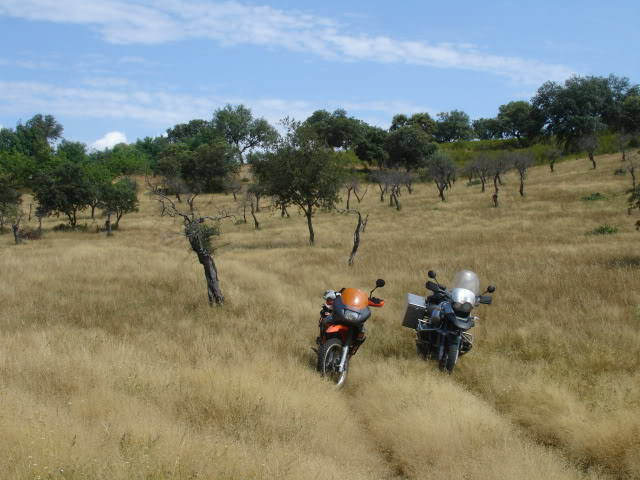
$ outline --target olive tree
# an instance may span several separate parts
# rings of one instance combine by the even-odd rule
[[[286,205],[296,205],[303,213],[306,218],[309,232],[309,243],[314,246],[315,238],[312,219],[317,208],[332,208],[339,200],[339,193],[344,183],[345,171],[339,156],[326,142],[318,137],[312,129],[303,127],[299,122],[286,120],[283,124],[287,131],[280,141],[264,155],[262,159],[252,164],[252,170],[259,183],[264,189],[265,194],[277,198]]]
[[[481,191],[484,192],[487,179],[490,173],[491,167],[491,159],[485,154],[481,154],[474,158],[470,166],[471,174],[477,176],[481,183]]]
[[[547,159],[549,163],[549,165],[551,172],[554,172],[554,166],[556,161],[560,158],[561,152],[558,148],[553,147],[547,151],[546,156]]]
[[[503,175],[512,168],[512,163],[510,157],[504,154],[496,157],[491,160],[489,172],[491,177],[493,177],[494,191],[492,198],[495,207],[499,207],[499,185],[502,185],[502,175]]]
[[[365,189],[360,196],[361,186],[359,181],[357,177],[353,176],[348,179],[345,187],[347,191],[347,195],[346,208],[348,211],[350,208],[350,202],[351,194],[353,193],[357,200],[358,204],[362,201],[368,190],[368,184]]]
[[[519,192],[521,196],[524,196],[524,181],[527,175],[527,171],[533,164],[533,157],[531,153],[525,152],[518,152],[511,155],[511,160],[513,167],[517,172],[519,176],[520,182]]]
[[[115,183],[110,182],[102,188],[99,206],[103,211],[106,220],[105,225],[108,237],[111,233],[111,217],[115,214],[116,220],[114,225],[114,229],[118,229],[120,221],[125,214],[138,211],[138,201],[136,191],[137,188],[135,180],[131,178],[124,178]]]
[[[183,224],[183,233],[189,243],[191,249],[197,256],[199,262],[203,267],[207,287],[208,301],[211,306],[224,304],[225,299],[220,286],[220,281],[216,265],[213,258],[216,248],[214,244],[215,238],[220,235],[220,223],[222,219],[228,218],[231,216],[224,212],[217,216],[211,216],[201,215],[193,205],[198,194],[192,194],[186,199],[190,208],[189,212],[182,211],[176,203],[164,193],[162,188],[147,181],[147,188],[151,194],[155,196],[160,205],[163,212],[170,217],[180,219]]]
[[[427,174],[430,179],[434,181],[438,189],[441,201],[445,201],[444,191],[449,187],[452,177],[455,173],[455,165],[448,155],[442,152],[437,152],[431,156],[427,165]]]
[[[580,149],[587,152],[594,169],[597,167],[595,159],[594,154],[599,144],[599,137],[595,134],[590,134],[582,137],[578,139],[577,144]]]

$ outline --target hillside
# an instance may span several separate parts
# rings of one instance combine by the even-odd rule
[[[0,447],[3,478],[132,479],[332,479],[563,479],[640,478],[640,272],[639,234],[633,227],[637,215],[627,216],[624,191],[631,185],[630,177],[612,175],[622,165],[618,155],[599,156],[597,171],[584,159],[561,162],[552,175],[546,166],[531,169],[522,199],[514,173],[507,174],[499,208],[492,208],[491,194],[459,180],[441,203],[433,184],[417,184],[413,194],[402,192],[400,212],[381,202],[373,184],[359,208],[371,216],[354,267],[347,268],[355,217],[320,212],[315,220],[316,247],[309,247],[305,219],[293,213],[289,220],[266,210],[258,214],[262,229],[226,222],[216,258],[227,303],[222,308],[208,308],[201,266],[189,252],[178,222],[160,216],[154,200],[141,192],[141,212],[123,217],[121,228],[111,239],[92,233],[47,233],[44,239],[15,247],[9,234],[0,236]],[[411,331],[400,327],[406,293],[423,294],[427,271],[434,268],[445,283],[461,268],[476,270],[484,286],[495,283],[494,305],[480,307],[475,349],[461,360],[451,378],[417,358]],[[344,286],[370,288],[379,276],[388,282],[380,294],[387,302],[367,323],[369,338],[353,360],[346,388],[338,393],[315,372],[313,350],[323,291]],[[232,196],[199,197],[198,207],[209,214],[233,204]],[[619,228],[614,235],[590,235],[590,231],[605,223]],[[582,200],[596,191],[607,197],[603,200]],[[47,229],[61,222],[52,217],[43,223]]]

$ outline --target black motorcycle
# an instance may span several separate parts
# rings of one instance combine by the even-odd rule
[[[407,306],[402,326],[416,330],[416,352],[425,359],[437,360],[441,370],[452,373],[460,356],[469,352],[473,345],[473,336],[469,331],[475,324],[477,317],[471,315],[472,309],[480,304],[492,304],[492,297],[484,293],[494,293],[495,287],[490,285],[483,294],[479,295],[480,283],[476,274],[468,270],[464,270],[457,273],[454,279],[452,289],[448,290],[446,286],[439,284],[434,271],[429,271],[428,276],[435,281],[426,281],[426,288],[433,293],[427,298],[411,294],[407,295]]]

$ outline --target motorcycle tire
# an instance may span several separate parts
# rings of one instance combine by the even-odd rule
[[[452,374],[455,367],[458,359],[459,353],[457,345],[449,345],[446,353],[441,363],[441,370],[446,370],[450,374]]]
[[[339,365],[343,349],[342,341],[338,338],[331,338],[321,345],[318,350],[317,369],[321,375],[329,378],[335,384],[337,388],[341,388],[344,384],[346,380],[348,371],[349,357],[347,357],[344,370],[341,373],[337,372],[337,366]]]

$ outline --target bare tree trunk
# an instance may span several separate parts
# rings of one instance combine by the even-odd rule
[[[254,220],[255,231],[260,229],[260,227],[259,223],[255,215],[254,210],[253,202],[251,199],[251,214]]]
[[[28,221],[30,222],[31,221],[32,205],[31,203],[29,206],[29,208]]]
[[[95,210],[96,206],[95,203],[92,203],[91,206],[91,219],[94,220],[95,218]]]
[[[210,305],[216,304],[220,305],[224,303],[224,297],[220,288],[218,275],[216,267],[212,257],[210,255],[206,255],[203,259],[199,259],[204,268],[207,285],[208,297]]]
[[[383,202],[384,202],[384,195],[386,191],[386,187],[384,190],[382,186],[383,185],[379,185],[380,191],[380,201]]]
[[[218,275],[216,267],[212,257],[205,249],[199,234],[187,228],[185,232],[190,243],[192,249],[197,255],[199,261],[203,267],[207,284],[208,299],[210,305],[218,304],[219,305],[224,303],[224,297],[220,288]]]
[[[256,212],[260,212],[260,208],[259,203],[261,196],[262,195],[256,194],[255,193],[256,203]]]
[[[358,216],[358,220],[356,228],[354,232],[354,242],[352,250],[349,258],[348,265],[351,266],[354,264],[354,260],[358,249],[360,244],[360,235],[362,228],[362,223],[363,225],[362,218],[360,212],[356,212]]]
[[[286,217],[290,217],[289,213],[288,212],[285,204],[283,203],[281,206],[281,217],[284,218],[286,214]]]
[[[246,225],[247,221],[246,212],[247,207],[246,204],[246,200],[245,203],[243,206],[243,216],[244,222]]]
[[[350,208],[350,197],[352,189],[353,188],[348,188],[347,191],[348,193],[346,205],[346,209],[349,210]]]
[[[481,192],[485,192],[485,188],[486,178],[483,176],[480,177],[480,178],[482,186]]]
[[[363,196],[358,196],[357,192],[354,191],[354,195],[355,195],[359,204],[360,204],[361,200],[362,201],[366,194],[368,190],[368,184],[366,188],[365,187],[365,192],[361,195]]]
[[[198,195],[198,193],[196,193],[192,196],[187,198],[187,202],[189,206],[191,214],[195,212],[195,200]]]
[[[596,169],[596,162],[594,156],[592,152],[589,152],[589,158],[592,163],[593,167],[593,169]]]
[[[555,159],[552,159],[549,164],[551,172],[554,172],[554,169]]]
[[[236,192],[234,191],[232,192],[234,200],[235,201],[237,201],[236,194]]]
[[[390,206],[392,206],[395,204],[397,210],[401,210],[401,206],[400,203],[398,199],[398,194],[396,186],[391,188],[390,197]]]
[[[16,246],[22,243],[22,239],[19,230],[20,219],[18,219],[17,223],[13,224],[12,227],[15,242]]]
[[[311,246],[313,246],[315,242],[315,236],[312,223],[312,207],[310,206],[309,205],[308,209],[303,209],[306,217],[307,219],[309,234],[309,241]]]
[[[498,192],[497,190],[493,193],[492,198],[492,199],[494,203],[494,207],[496,207],[496,209],[499,205]]]
[[[521,196],[524,196],[524,177],[521,173],[520,176],[520,185],[519,192]]]
[[[176,191],[175,196],[179,203],[182,203],[182,201],[179,193],[177,192]]]
[[[111,212],[109,212],[108,211],[107,216],[105,223],[106,236],[109,237],[113,236],[112,235],[111,222]]]
[[[439,196],[441,200],[442,201],[444,202],[445,201],[444,190],[446,189],[447,185],[446,183],[442,184],[440,184],[436,182],[439,192]]]

